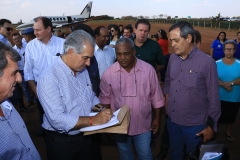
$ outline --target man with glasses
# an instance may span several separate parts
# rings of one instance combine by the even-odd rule
[[[121,134],[116,134],[115,137],[117,144],[121,160],[134,160],[134,158],[131,145],[133,140],[137,155],[138,160],[151,160],[152,158],[151,150],[150,146],[151,138],[151,129],[155,135],[160,126],[160,109],[164,104],[164,99],[157,77],[156,72],[152,66],[145,62],[135,57],[136,52],[134,44],[132,40],[128,38],[120,38],[116,43],[116,52],[117,62],[108,68],[103,74],[100,85],[100,101],[106,108],[110,108],[114,111],[120,108],[124,105],[127,105],[130,109],[130,113],[131,117],[129,129],[127,135]],[[152,122],[152,107],[156,114]]]
[[[9,42],[7,38],[9,37],[13,29],[12,28],[11,21],[7,19],[0,19],[0,42],[1,42],[10,46],[12,46],[10,42]]]
[[[98,63],[99,72],[100,78],[105,70],[109,67],[115,62],[116,56],[113,50],[110,46],[107,45],[107,43],[109,39],[108,34],[108,29],[103,26],[99,26],[94,30],[95,40],[96,42],[95,47],[94,54]]]

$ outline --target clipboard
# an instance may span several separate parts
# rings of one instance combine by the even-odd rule
[[[129,106],[128,108],[125,104],[120,110],[117,117],[119,121],[117,124],[110,126],[106,128],[101,129],[93,131],[88,131],[84,132],[84,136],[87,135],[89,135],[99,133],[112,133],[123,134],[127,134],[128,132],[129,125],[130,121],[130,111]]]

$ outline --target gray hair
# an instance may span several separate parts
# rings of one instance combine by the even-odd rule
[[[225,45],[228,44],[232,44],[234,46],[234,50],[236,50],[236,42],[233,40],[228,40],[224,42],[223,45],[223,50],[225,50]]]
[[[135,49],[135,46],[133,40],[132,40],[129,38],[123,38],[125,37],[118,39],[115,45],[117,47],[118,44],[126,44],[126,43],[130,45],[131,49]]]
[[[75,53],[80,54],[83,52],[84,48],[85,47],[83,47],[86,43],[90,45],[94,48],[95,44],[95,41],[91,35],[86,32],[82,30],[75,30],[75,31],[68,35],[64,43],[64,51],[65,55],[67,53],[69,49],[73,49]]]
[[[189,33],[192,37],[192,41],[190,42],[194,43],[194,30],[191,24],[187,22],[183,21],[180,21],[174,24],[169,28],[169,32],[170,32],[175,29],[178,28],[180,29],[180,36],[185,39],[186,39]]]
[[[17,51],[16,51],[11,47],[1,42],[0,43],[0,77],[2,77],[4,73],[3,72],[3,71],[6,67],[8,65],[8,61],[6,57],[9,56],[9,57],[12,61],[16,62],[20,60],[21,60],[21,58]]]

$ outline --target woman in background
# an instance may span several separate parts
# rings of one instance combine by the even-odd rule
[[[227,40],[226,37],[226,33],[224,32],[220,32],[217,38],[215,39],[217,40],[214,40],[211,46],[210,56],[216,61],[224,57],[223,47],[223,43]]]
[[[225,57],[217,61],[216,61],[219,80],[219,88],[221,104],[221,115],[218,122],[221,123],[226,123],[226,137],[228,141],[233,141],[234,139],[231,133],[231,129],[234,122],[235,122],[238,110],[240,106],[240,60],[237,59],[233,57],[234,53],[236,50],[236,44],[234,41],[230,40],[229,41],[225,41],[223,44],[223,48]]]
[[[170,56],[168,50],[168,40],[167,33],[162,29],[161,28],[158,32],[158,36],[159,38],[158,42],[161,47],[165,58],[165,63],[166,61],[164,68],[160,71],[161,75],[161,82],[165,82],[165,75],[167,68],[168,63]]]
[[[110,39],[110,43],[109,46],[111,46],[114,50],[115,52],[115,45],[116,41],[120,38],[120,31],[118,26],[114,24],[112,25],[110,30],[112,35],[111,35]]]

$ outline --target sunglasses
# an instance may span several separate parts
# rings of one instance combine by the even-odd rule
[[[10,27],[1,26],[4,27],[7,31],[11,31],[14,30]]]
[[[111,32],[114,32],[116,30],[111,30]]]

